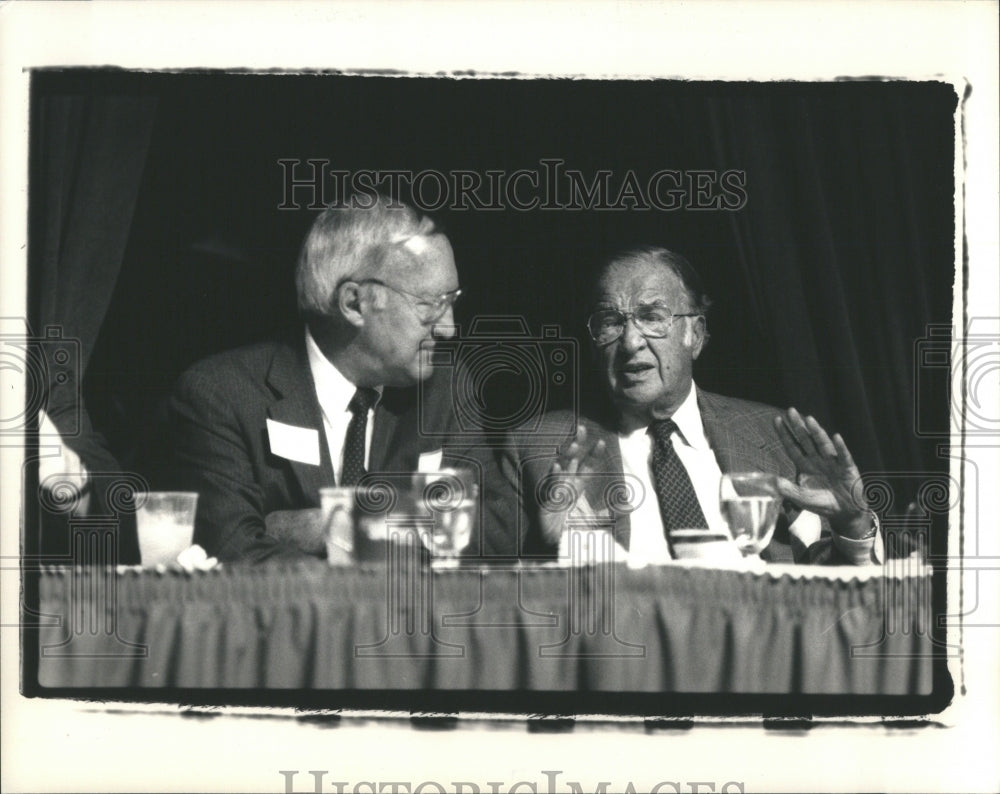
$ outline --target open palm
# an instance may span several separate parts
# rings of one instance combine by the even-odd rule
[[[775,418],[775,426],[785,450],[794,463],[799,475],[797,484],[780,477],[778,481],[778,489],[782,496],[804,509],[827,516],[834,526],[851,524],[869,513],[864,496],[860,473],[842,437],[837,433],[831,438],[812,416],[804,418],[792,407],[784,414]]]

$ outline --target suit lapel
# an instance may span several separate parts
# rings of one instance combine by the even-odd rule
[[[725,398],[698,390],[698,402],[706,435],[723,473],[743,471],[759,471],[792,476],[792,471],[782,471],[779,456],[773,451],[774,439],[764,434],[770,431],[770,427],[762,424],[763,419],[752,420],[742,411],[733,408]],[[771,542],[761,555],[767,562],[794,562],[794,557],[789,528],[800,512],[788,503],[784,503]]]
[[[723,473],[739,471],[767,471],[771,469],[770,458],[766,452],[769,442],[743,414],[732,409],[716,395],[698,390],[696,394],[706,436]]]
[[[333,470],[321,412],[303,343],[297,346],[281,348],[274,357],[268,375],[268,384],[275,391],[277,399],[268,407],[268,416],[275,421],[294,426],[317,430],[320,449],[320,466],[282,458],[291,469],[306,500],[312,504],[319,504],[319,488],[334,485]]]
[[[587,432],[595,441],[604,440],[607,449],[603,460],[604,470],[595,473],[603,476],[594,477],[593,483],[594,493],[587,493],[592,505],[605,505],[608,499],[607,488],[623,478],[623,466],[621,450],[617,432],[599,423],[587,422]],[[613,534],[617,543],[627,550],[630,542],[630,513],[625,511],[611,511],[614,518]]]
[[[399,418],[395,390],[386,388],[383,393],[383,399],[379,401],[374,414],[374,423],[371,446],[369,453],[369,471],[377,472],[386,469],[391,451],[398,446],[391,442],[396,432],[399,422]]]

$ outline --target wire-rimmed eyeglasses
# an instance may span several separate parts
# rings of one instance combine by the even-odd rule
[[[423,323],[433,323],[440,319],[455,303],[462,294],[462,289],[457,289],[436,295],[423,295],[412,293],[375,278],[369,278],[356,281],[357,284],[375,284],[386,288],[411,299],[410,303]]]
[[[632,319],[638,331],[644,336],[650,338],[662,338],[668,335],[676,317],[700,317],[702,313],[673,313],[669,308],[655,304],[641,304],[633,311],[628,312],[610,308],[596,311],[588,317],[587,326],[592,339],[599,345],[606,345],[619,339],[624,333],[628,320]]]

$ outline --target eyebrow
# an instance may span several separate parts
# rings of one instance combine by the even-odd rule
[[[664,298],[655,298],[651,300],[643,300],[636,303],[635,306],[659,306],[665,308],[671,308]],[[593,304],[595,309],[604,308],[608,308],[618,310],[618,305],[610,300],[601,298]]]

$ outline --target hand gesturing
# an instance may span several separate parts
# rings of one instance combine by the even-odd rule
[[[589,475],[602,469],[600,462],[606,452],[606,445],[603,439],[592,440],[583,424],[578,426],[574,438],[560,450],[550,470],[549,476],[558,482],[562,496],[569,494],[572,498],[562,499],[557,503],[542,504],[541,516],[542,530],[547,540],[552,543],[558,542],[564,528],[567,517],[572,513],[591,517],[596,514],[585,494],[586,480]],[[550,489],[554,494],[556,489]]]
[[[785,415],[776,417],[775,424],[780,440],[799,473],[798,484],[778,477],[777,487],[782,496],[804,509],[827,516],[833,528],[841,535],[856,536],[863,534],[870,524],[868,506],[864,498],[860,474],[848,448],[839,434],[833,434],[832,439],[812,416],[804,418],[793,408],[789,408]]]

